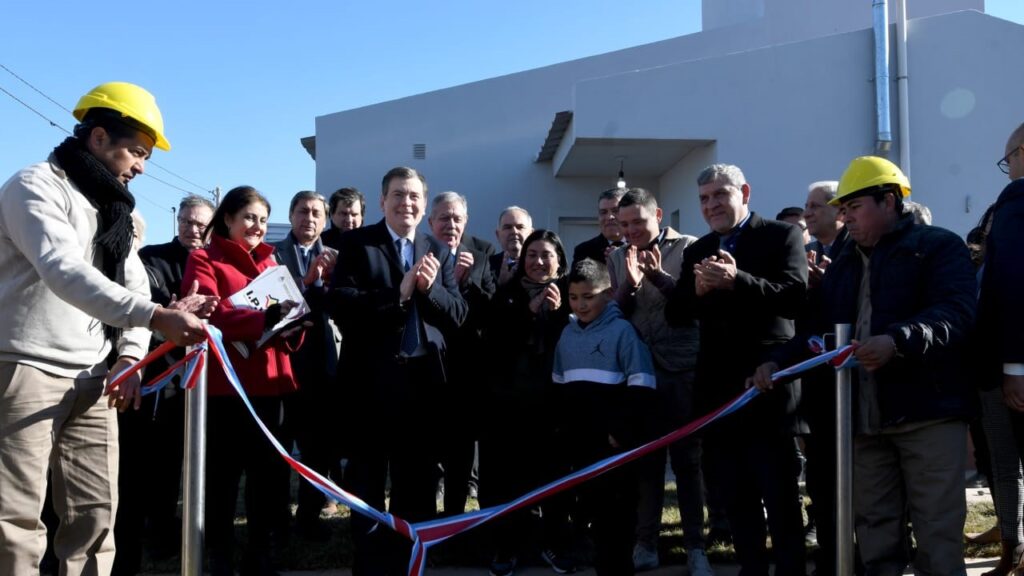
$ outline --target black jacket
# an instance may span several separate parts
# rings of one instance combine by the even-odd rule
[[[328,386],[333,380],[338,362],[337,345],[334,331],[330,324],[326,310],[327,278],[323,278],[320,286],[313,285],[304,288],[303,296],[311,311],[307,320],[312,322],[313,326],[307,329],[301,347],[291,354],[293,369],[301,388],[307,389]],[[298,287],[303,290],[303,279],[296,249],[298,245],[293,234],[289,233],[284,239],[274,244],[275,250],[274,254],[279,264],[286,266]],[[319,239],[311,248],[311,262],[323,252],[323,244]]]
[[[488,326],[485,336],[485,344],[490,364],[487,395],[491,404],[507,412],[543,413],[548,409],[552,370],[555,350],[570,313],[566,279],[556,281],[561,294],[561,308],[552,311],[545,308],[535,316],[529,309],[530,297],[517,276],[497,289],[489,307]]]
[[[977,339],[981,388],[990,389],[1002,385],[1002,364],[1007,363],[1024,363],[1024,301],[1021,296],[1024,291],[1024,178],[1012,182],[1005,188],[996,201],[992,223],[987,239],[978,310]]]
[[[898,355],[875,373],[882,426],[942,418],[970,417],[974,410],[970,376],[965,369],[965,353],[976,310],[976,279],[966,246],[959,237],[945,229],[914,224],[911,216],[903,215],[894,231],[882,237],[870,253],[871,335],[891,335],[897,344]],[[815,326],[817,333],[831,332],[836,323],[856,325],[859,287],[863,269],[856,242],[850,239],[827,269],[822,286],[822,308]],[[799,348],[800,341],[795,340],[778,358],[785,364],[804,354]]]
[[[180,298],[184,296],[181,284],[184,274],[185,264],[190,253],[175,237],[170,243],[145,246],[139,250],[139,256],[145,266],[149,278],[151,301],[162,306],[169,305],[173,296]],[[184,356],[184,348],[176,348],[162,358],[156,360],[146,369],[149,375],[160,375],[170,364]],[[158,332],[154,331],[150,346],[151,350],[163,343],[163,336]],[[177,386],[181,377],[176,377],[171,381]],[[144,382],[148,383],[149,379],[145,377]]]
[[[176,237],[169,243],[145,246],[139,250],[139,256],[146,268],[149,276],[152,301],[166,307],[170,302],[173,294],[180,298],[184,296],[181,286],[185,265],[189,252]]]
[[[701,297],[696,296],[693,268],[695,264],[719,252],[720,236],[712,231],[686,249],[679,279],[666,307],[666,317],[671,324],[680,324],[695,317],[699,321],[701,341],[696,370],[695,402],[700,412],[717,407],[743,391],[745,380],[776,346],[789,340],[794,334],[794,320],[805,304],[807,273],[806,257],[801,230],[793,225],[765,219],[753,213],[737,238],[733,255],[737,263],[738,272],[734,290],[712,292]],[[756,412],[773,423],[784,424],[783,416],[791,402],[783,389],[755,400]]]
[[[586,258],[590,258],[598,262],[605,263],[605,252],[610,243],[603,235],[599,234],[597,236],[579,244],[574,249],[572,263],[572,267],[578,262]]]
[[[412,389],[428,382],[439,382],[444,380],[443,348],[445,344],[441,333],[457,329],[466,318],[467,306],[455,285],[452,262],[447,247],[425,234],[417,232],[414,241],[414,254],[417,261],[430,250],[443,265],[427,295],[415,290],[412,298],[427,337],[431,360],[429,374],[422,374],[419,382],[395,379],[402,361],[399,357],[403,335],[411,309],[411,304],[399,305],[399,289],[404,273],[400,257],[383,220],[376,224],[350,231],[340,236],[338,257],[330,287],[331,315],[342,331],[345,344],[344,349],[345,382],[358,405],[355,409],[369,409],[390,403],[406,404],[405,408],[412,409],[415,399],[430,391]]]

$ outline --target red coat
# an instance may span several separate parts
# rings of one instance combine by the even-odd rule
[[[189,287],[195,279],[199,282],[198,293],[220,296],[220,305],[208,321],[222,331],[228,356],[248,394],[252,396],[281,396],[299,389],[293,375],[288,353],[299,345],[292,346],[277,336],[258,349],[254,346],[264,332],[265,312],[233,307],[227,299],[246,286],[264,270],[277,264],[272,255],[274,251],[272,246],[262,243],[250,254],[242,245],[212,233],[210,246],[192,251],[187,261],[182,286]],[[208,394],[212,396],[225,396],[235,394],[219,365],[211,363],[208,370]],[[248,358],[244,358],[232,342],[243,342],[248,350]]]

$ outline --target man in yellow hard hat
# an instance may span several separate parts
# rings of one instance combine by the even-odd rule
[[[122,409],[138,404],[139,376],[103,399],[106,376],[135,364],[147,351],[151,330],[158,330],[180,346],[202,341],[203,324],[195,314],[150,303],[147,274],[132,246],[134,200],[126,185],[142,172],[154,146],[168,150],[162,118],[152,95],[136,85],[118,82],[100,85],[81,98],[73,113],[78,121],[73,135],[60,144],[46,160],[17,172],[0,190],[0,300],[5,312],[0,327],[0,574],[35,574],[46,544],[46,531],[39,519],[45,496],[48,469],[52,472],[53,500],[61,522],[54,544],[64,574],[109,574],[114,556],[113,525],[117,505],[118,445],[116,414],[106,404]],[[214,302],[195,296],[187,301],[208,309]]]
[[[843,175],[831,204],[840,206],[850,239],[830,263],[822,281],[820,309],[810,322],[817,333],[824,333],[836,324],[851,324],[856,345],[853,400],[854,458],[853,502],[857,539],[866,574],[901,574],[906,564],[905,531],[907,510],[918,548],[914,562],[917,574],[965,575],[962,534],[966,513],[963,491],[968,417],[973,416],[972,383],[966,368],[966,340],[975,319],[976,280],[966,245],[957,235],[945,229],[915,223],[913,216],[904,211],[904,198],[910,194],[910,182],[898,167],[881,157],[854,158]],[[772,387],[769,376],[781,364],[793,361],[798,343],[776,352],[775,360],[759,367],[749,383],[765,390]],[[806,342],[806,335],[792,340]]]

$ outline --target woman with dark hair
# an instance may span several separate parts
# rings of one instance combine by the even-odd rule
[[[241,290],[266,269],[276,265],[272,246],[263,242],[270,210],[269,202],[251,186],[239,186],[229,191],[215,212],[207,233],[208,246],[191,252],[186,265],[183,286],[198,280],[199,293],[220,296],[221,304],[208,321],[222,331],[228,356],[259,416],[272,432],[279,433],[283,397],[298,390],[287,353],[297,348],[301,337],[291,338],[295,330],[277,335],[259,348],[256,343],[267,329],[278,323],[296,303],[290,302],[275,304],[263,310],[234,307],[228,298]],[[211,574],[216,576],[233,574],[233,522],[241,473],[246,475],[245,496],[248,537],[241,573],[264,576],[275,574],[270,559],[271,530],[278,525],[287,503],[289,469],[265,438],[232,388],[219,366],[211,366],[208,372],[208,389],[206,542]]]
[[[526,238],[512,279],[498,289],[492,300],[486,339],[494,370],[488,377],[488,411],[480,443],[480,500],[483,507],[505,503],[557,477],[559,472],[554,460],[555,430],[551,398],[553,353],[569,314],[565,277],[569,267],[562,244],[555,232],[539,229]],[[528,525],[538,516],[525,509],[499,521],[493,531],[495,555],[491,567],[492,576],[506,576],[514,571],[518,557],[527,549],[525,535],[537,533],[537,526]],[[544,500],[540,544],[542,558],[559,573],[573,572],[575,567],[565,554],[567,512],[563,497]]]

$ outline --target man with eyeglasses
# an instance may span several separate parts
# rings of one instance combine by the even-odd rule
[[[1024,142],[1024,123],[1013,131],[1006,144],[1005,155],[996,165],[1012,180],[1003,190],[979,227],[988,233],[984,243],[977,325],[975,332],[977,336],[978,368],[982,390],[1001,389],[1003,398],[1010,409],[1010,419],[1018,453],[1024,454],[1024,329],[1024,308],[1020,296],[1021,288],[1024,284],[1024,260],[1021,249],[1024,243]],[[1010,565],[1017,567],[1020,560],[1020,549],[1012,536],[1003,532],[1003,567]]]
[[[141,408],[136,411],[125,411],[119,414],[121,464],[119,474],[120,503],[115,524],[115,544],[118,551],[112,572],[115,576],[138,573],[141,565],[142,537],[147,518],[151,529],[149,556],[155,558],[170,558],[180,549],[180,520],[176,517],[183,453],[184,395],[180,393],[176,381],[160,392],[143,398]],[[214,206],[208,199],[192,195],[180,200],[177,219],[177,235],[168,243],[145,246],[138,252],[148,274],[152,302],[167,307],[174,298],[183,296],[182,279],[187,258],[190,252],[204,245],[203,236],[213,216]],[[182,357],[183,349],[178,347],[170,354],[147,367],[147,374],[160,374],[174,361]],[[161,344],[164,338],[154,332],[151,349]]]

